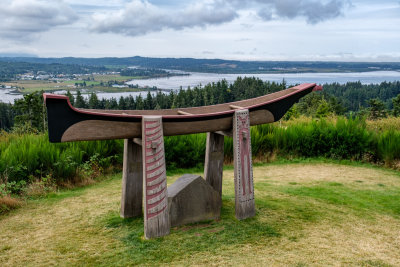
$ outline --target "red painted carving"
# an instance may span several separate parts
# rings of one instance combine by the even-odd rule
[[[236,148],[237,152],[236,159],[237,163],[235,165],[236,170],[238,191],[237,196],[240,202],[248,201],[254,199],[252,170],[251,147],[250,129],[249,114],[249,110],[239,110],[235,112],[236,116],[235,126],[234,124],[236,134],[235,136]]]
[[[246,193],[246,185],[250,194],[252,193],[250,177],[251,177],[251,159],[249,143],[250,143],[249,115],[247,112],[246,114],[242,114],[238,116],[238,122],[239,144],[240,152],[242,168],[241,169],[242,191],[243,197]]]
[[[143,144],[143,149],[145,149],[144,165],[145,167],[144,174],[145,172],[146,193],[146,201],[145,206],[146,218],[149,219],[156,216],[161,213],[166,209],[167,205],[166,191],[167,187],[165,168],[165,166],[163,139],[161,119],[147,120],[144,123],[145,131],[144,129]]]

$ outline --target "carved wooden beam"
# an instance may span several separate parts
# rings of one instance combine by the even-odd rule
[[[234,167],[235,193],[235,206],[236,216],[239,220],[255,216],[254,184],[253,183],[252,157],[251,150],[250,123],[249,118],[249,110],[245,109],[235,111],[233,122],[233,133]]]
[[[142,146],[142,139],[140,138],[133,138],[133,142],[138,145],[141,146]]]
[[[192,115],[194,114],[186,112],[179,110],[176,112],[180,115]]]
[[[232,137],[233,134],[232,131],[216,131],[215,133],[219,135]]]
[[[232,109],[243,109],[243,107],[235,105],[230,105],[228,106]]]

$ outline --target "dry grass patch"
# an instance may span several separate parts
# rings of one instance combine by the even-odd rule
[[[272,183],[281,185],[286,184],[292,184],[297,183],[307,185],[323,182],[341,183],[347,186],[354,186],[358,188],[362,183],[364,190],[368,186],[375,188],[375,186],[400,187],[400,177],[399,173],[394,171],[376,168],[352,166],[326,163],[311,164],[309,163],[299,163],[301,164],[277,165],[269,165],[258,167],[254,169],[254,176],[259,180],[267,181]]]
[[[0,266],[89,265],[118,266],[143,265],[170,266],[182,265],[205,266],[349,266],[400,266],[400,198],[391,200],[390,205],[374,206],[373,200],[363,198],[357,192],[367,190],[379,196],[387,191],[394,192],[393,198],[398,198],[400,176],[395,172],[376,168],[347,166],[332,164],[282,164],[254,167],[257,214],[254,218],[241,221],[234,219],[233,169],[224,170],[223,193],[223,206],[220,220],[173,228],[170,235],[159,239],[143,240],[143,219],[121,219],[119,215],[121,180],[120,174],[95,185],[50,195],[47,199],[30,201],[21,208],[0,218]],[[336,192],[354,197],[338,204],[318,195],[319,191],[306,191],[302,189],[313,190],[318,186],[330,193]],[[168,185],[177,179],[180,175],[168,176]]]
[[[8,196],[3,196],[1,197],[0,198],[0,214],[3,212],[5,212],[16,208],[21,206],[22,205],[22,201],[18,199]]]

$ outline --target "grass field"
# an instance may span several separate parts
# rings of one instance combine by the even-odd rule
[[[0,266],[87,265],[117,266],[144,265],[185,265],[298,266],[400,266],[400,174],[396,171],[363,165],[345,165],[315,162],[295,164],[281,163],[255,166],[254,171],[257,215],[253,218],[239,221],[234,218],[234,201],[233,168],[228,166],[224,172],[223,195],[223,206],[220,220],[173,228],[168,236],[152,240],[143,240],[143,219],[120,219],[119,213],[121,182],[121,174],[105,177],[103,181],[92,186],[54,193],[45,198],[29,200],[20,208],[0,217]],[[168,176],[169,185],[180,175]]]
[[[75,83],[82,83],[84,82],[83,78],[87,78],[86,76],[82,76],[77,80],[70,80],[62,81],[58,83],[51,80],[21,80],[3,83],[5,85],[14,87],[18,87],[21,93],[31,93],[43,90],[44,91],[71,90],[72,91],[79,89],[82,90],[82,87],[76,88],[74,87]],[[93,75],[94,81],[85,81],[87,86],[88,87],[84,87],[89,90],[109,92],[121,92],[136,91],[139,89],[131,88],[117,88],[105,86],[100,86],[100,82],[104,82],[113,81],[123,82],[128,81],[134,79],[138,79],[141,77],[121,76],[116,74],[114,75],[99,75]],[[95,87],[91,87],[92,84]]]

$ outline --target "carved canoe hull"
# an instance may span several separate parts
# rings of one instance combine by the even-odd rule
[[[278,120],[285,114],[288,109],[302,97],[314,90],[321,90],[321,87],[314,84],[302,84],[291,88],[256,98],[228,103],[209,106],[162,110],[101,110],[79,109],[72,107],[67,96],[44,94],[45,103],[47,108],[49,138],[50,142],[61,142],[91,140],[121,139],[141,137],[141,130],[142,116],[162,116],[164,136],[221,131],[232,129],[232,119],[235,108],[249,109],[251,125],[270,123]]]

